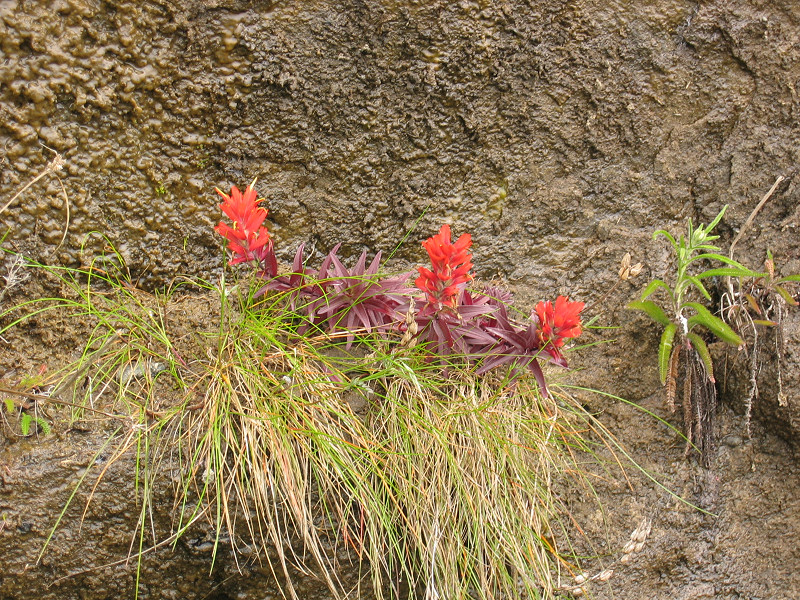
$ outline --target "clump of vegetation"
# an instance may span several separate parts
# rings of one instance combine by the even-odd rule
[[[29,412],[33,407],[33,403],[19,402],[12,398],[8,397],[3,399],[5,410],[3,417],[3,421],[9,429],[13,431],[18,428],[19,435],[26,437],[31,435],[36,432],[41,432],[42,435],[49,435],[51,431],[51,427],[47,420],[37,414]],[[13,424],[15,420],[17,424],[16,429]]]
[[[654,239],[660,236],[667,238],[675,253],[676,272],[671,285],[660,279],[654,279],[646,286],[639,300],[628,304],[629,308],[642,310],[664,329],[659,343],[658,362],[661,381],[666,388],[666,401],[670,410],[674,410],[680,371],[683,366],[683,381],[682,404],[685,434],[688,441],[687,454],[694,448],[700,452],[703,462],[708,466],[713,446],[714,413],[717,405],[713,359],[699,328],[718,340],[737,347],[743,344],[741,337],[722,319],[711,313],[698,299],[710,302],[712,298],[703,281],[716,277],[747,277],[755,274],[736,261],[719,253],[720,248],[710,243],[719,238],[711,233],[725,213],[726,205],[709,225],[695,227],[689,218],[686,234],[676,238],[666,230],[658,230],[653,235]],[[726,266],[703,269],[699,266],[707,261],[715,261]],[[661,303],[648,299],[660,291]]]
[[[501,366],[512,365],[514,375],[526,368],[533,373],[544,395],[548,393],[539,358],[561,366],[568,366],[561,349],[567,339],[580,336],[583,302],[572,302],[562,295],[554,302],[540,302],[528,319],[518,322],[510,317],[504,297],[510,301],[510,294],[502,290],[468,290],[467,285],[471,280],[471,235],[464,234],[453,244],[449,224],[442,225],[440,232],[422,243],[431,261],[431,268],[419,267],[415,290],[405,285],[409,274],[391,277],[379,277],[380,253],[366,266],[367,256],[364,252],[350,272],[338,258],[338,244],[327,256],[318,270],[309,269],[303,262],[303,244],[297,249],[292,274],[279,275],[273,242],[264,224],[268,211],[260,205],[253,183],[242,193],[234,186],[229,195],[218,190],[224,201],[219,207],[232,223],[219,222],[215,230],[228,240],[228,247],[232,255],[229,265],[252,264],[260,278],[267,280],[258,295],[273,291],[287,293],[291,299],[289,305],[301,319],[300,334],[315,331],[327,333],[346,332],[348,347],[356,333],[406,333],[412,320],[415,338],[440,361],[457,356],[466,361],[480,364],[478,372],[483,373]]]
[[[566,538],[572,519],[553,487],[556,481],[574,477],[591,494],[582,461],[604,444],[613,456],[620,446],[565,388],[546,380],[546,364],[566,367],[566,343],[582,334],[582,304],[560,296],[520,315],[506,290],[473,286],[470,234],[462,234],[454,243],[448,224],[423,243],[431,265],[418,267],[413,286],[409,274],[384,274],[380,253],[370,260],[365,252],[348,268],[335,247],[312,269],[299,246],[290,272],[279,267],[263,208],[252,185],[223,195],[222,211],[231,221],[215,228],[228,242],[232,265],[251,265],[256,277],[236,277],[235,285],[188,280],[152,296],[133,286],[121,256],[113,250],[81,270],[33,265],[60,278],[60,296],[32,300],[2,311],[3,332],[31,316],[51,309],[92,322],[92,331],[77,362],[50,376],[48,394],[35,393],[38,404],[67,406],[72,421],[93,417],[120,421],[116,447],[98,474],[129,451],[136,455],[135,486],[141,512],[134,552],[140,557],[205,521],[214,533],[214,561],[222,543],[230,543],[236,558],[269,562],[293,598],[292,576],[296,569],[321,577],[338,596],[348,593],[339,575],[343,557],[365,563],[378,598],[555,598],[559,592],[583,590],[589,580],[605,581],[612,575],[608,567],[589,578],[583,574]],[[179,290],[200,288],[218,299],[217,327],[176,338],[169,308]],[[177,520],[169,540],[159,540],[148,526],[151,498],[167,467],[182,475],[176,491]],[[646,532],[635,538],[641,549]]]

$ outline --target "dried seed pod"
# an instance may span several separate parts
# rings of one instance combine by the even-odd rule
[[[414,298],[409,298],[409,307],[407,312],[405,316],[405,321],[409,328],[412,324],[416,324],[415,319],[415,302]]]
[[[632,277],[636,277],[641,271],[643,267],[642,263],[638,263],[635,265],[631,266],[631,257],[630,253],[626,253],[622,259],[620,268],[618,274],[619,278],[624,281]]]
[[[609,580],[612,576],[614,572],[613,569],[607,569],[598,574],[597,576],[597,580],[602,581],[604,582]]]
[[[634,551],[635,545],[637,544],[633,540],[629,540],[625,545],[622,550],[623,553],[627,555]]]
[[[645,544],[645,543],[643,540],[642,542],[638,542],[634,547],[634,552],[636,553],[640,552],[643,548]]]
[[[619,278],[624,281],[628,279],[630,274],[631,258],[630,253],[626,253],[623,258],[621,262],[620,268],[618,274]]]
[[[632,555],[628,553],[623,555],[620,560],[620,563],[625,564],[629,563]]]
[[[409,307],[405,317],[406,330],[403,335],[400,341],[400,346],[403,347],[413,348],[417,342],[416,335],[418,332],[418,325],[415,319],[415,302],[413,298],[410,298],[409,303]]]
[[[579,585],[584,583],[587,580],[587,576],[582,573],[575,576],[575,583]]]
[[[571,592],[575,597],[579,597],[584,595],[585,593],[585,589],[581,587],[577,587],[579,588],[574,588]]]
[[[640,523],[631,535],[630,539],[635,542],[644,542],[649,534],[651,530],[651,523],[649,519],[645,518]]]

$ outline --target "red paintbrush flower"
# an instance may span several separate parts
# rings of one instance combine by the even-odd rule
[[[436,305],[455,308],[456,301],[460,288],[473,278],[469,273],[473,265],[471,261],[471,254],[467,251],[471,245],[471,234],[462,234],[455,243],[451,243],[451,233],[449,225],[444,224],[437,235],[431,237],[422,244],[431,259],[432,270],[422,267],[417,267],[420,275],[415,282],[416,286],[425,293],[429,303]]]
[[[582,330],[581,325],[580,313],[584,307],[584,302],[570,302],[565,296],[558,296],[554,306],[552,302],[539,302],[535,309],[535,313],[538,320],[538,326],[537,335],[541,349],[549,354],[556,361],[563,361],[563,357],[559,349],[563,346],[565,339],[579,336]]]
[[[216,190],[225,201],[219,206],[223,213],[233,221],[233,226],[220,222],[214,230],[229,241],[228,249],[232,252],[233,256],[229,264],[234,265],[244,262],[254,261],[263,262],[271,250],[272,244],[267,228],[263,226],[268,213],[267,209],[260,207],[254,187],[255,179],[242,194],[236,186],[232,186],[230,196],[220,190]]]

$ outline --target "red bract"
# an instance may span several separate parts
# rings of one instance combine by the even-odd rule
[[[444,224],[437,235],[431,237],[422,244],[431,259],[432,270],[422,267],[417,267],[420,275],[415,282],[416,286],[425,293],[428,302],[437,306],[455,307],[460,287],[472,279],[469,272],[473,265],[471,261],[471,254],[467,251],[471,245],[471,234],[462,234],[455,243],[451,243],[451,233],[449,225]]]
[[[552,302],[539,302],[535,309],[535,313],[539,324],[537,334],[540,346],[545,351],[556,361],[564,360],[560,350],[566,338],[571,338],[579,336],[581,332],[581,324],[580,313],[584,307],[584,302],[570,302],[565,296],[558,296],[554,306]]]
[[[234,265],[244,262],[255,261],[260,262],[271,262],[266,260],[272,252],[272,244],[267,228],[263,226],[268,210],[260,206],[254,186],[255,181],[246,188],[243,194],[236,186],[232,186],[230,196],[220,190],[216,190],[224,200],[220,207],[224,214],[230,218],[233,223],[232,227],[225,223],[221,222],[215,227],[215,231],[227,239],[229,243],[228,247],[233,256],[229,264]],[[272,270],[266,264],[266,271]]]

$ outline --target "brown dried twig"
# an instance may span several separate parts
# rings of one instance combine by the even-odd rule
[[[4,212],[27,190],[34,184],[47,175],[52,173],[56,173],[62,169],[66,163],[62,155],[54,150],[43,146],[55,154],[53,158],[39,174],[32,179],[24,186],[4,205],[0,209],[0,215]],[[63,183],[60,178],[56,175],[61,187],[63,195],[66,214],[66,221],[63,234],[61,240],[58,245],[57,249],[61,247],[66,238],[70,220],[70,213],[69,200]]]

